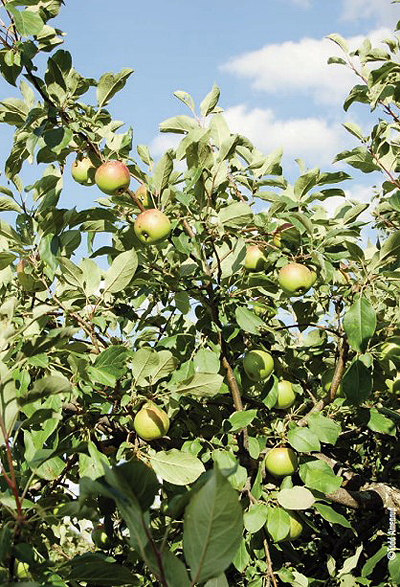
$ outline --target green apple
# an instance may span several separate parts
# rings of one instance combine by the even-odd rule
[[[263,270],[266,264],[266,259],[263,250],[259,247],[255,245],[252,245],[247,247],[245,256],[244,261],[244,266],[246,270],[251,271],[259,271]]]
[[[297,263],[289,263],[280,269],[278,277],[278,282],[282,290],[289,296],[298,296],[307,292],[315,282],[317,274],[304,265]]]
[[[282,542],[291,541],[299,538],[303,531],[303,523],[296,514],[291,511],[285,510],[290,518],[290,528],[287,536],[277,541]]]
[[[135,193],[136,198],[142,203],[143,207],[147,209],[152,207],[152,200],[147,187],[145,184],[141,184],[137,189]]]
[[[328,393],[330,388],[335,371],[335,368],[329,368],[329,369],[325,371],[322,375],[321,380],[321,385],[326,395]],[[341,383],[340,382],[338,389],[337,389],[335,397],[344,397],[344,395]]]
[[[78,158],[73,162],[71,169],[71,174],[74,180],[80,184],[83,185],[89,186],[94,184],[94,180],[95,168],[89,157]]]
[[[286,409],[293,405],[295,401],[295,394],[293,390],[291,382],[286,380],[282,380],[278,382],[278,393],[277,400],[274,407],[278,409]]]
[[[142,407],[136,414],[133,425],[136,432],[142,439],[147,441],[159,439],[166,435],[169,429],[170,423],[167,413],[158,407],[154,403],[150,402]]]
[[[246,374],[251,380],[256,381],[265,380],[269,378],[274,369],[274,362],[272,356],[266,351],[259,349],[251,350],[246,353],[243,360],[243,366]]]
[[[138,215],[134,224],[134,231],[137,237],[142,243],[149,244],[156,244],[161,242],[169,236],[171,229],[171,224],[167,216],[162,211],[153,208],[145,211]]]
[[[23,580],[29,579],[31,576],[29,570],[29,566],[27,563],[20,561],[19,560],[16,564],[15,569],[15,574],[18,579]]]
[[[94,544],[97,548],[108,550],[111,546],[112,542],[110,538],[106,532],[103,524],[97,524],[91,533],[91,537]]]
[[[296,453],[290,448],[282,447],[278,447],[270,450],[266,456],[265,463],[266,470],[273,476],[278,478],[293,474],[297,470],[298,464],[298,459]]]
[[[100,190],[109,195],[115,195],[124,193],[128,189],[130,182],[130,173],[125,164],[117,160],[109,160],[98,167],[95,174],[95,181]]]
[[[279,227],[277,228],[274,234],[272,242],[275,247],[281,248],[290,244],[298,244],[299,240],[299,233],[291,223],[284,223]]]

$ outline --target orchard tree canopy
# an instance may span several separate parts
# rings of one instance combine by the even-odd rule
[[[105,73],[99,79],[85,78],[74,68],[72,55],[62,48],[62,32],[56,26],[62,0],[1,0],[0,71],[16,97],[0,99],[0,121],[14,128],[13,142],[2,165],[0,208],[0,464],[0,584],[31,587],[136,586],[190,587],[314,585],[383,587],[400,583],[400,557],[396,550],[396,517],[400,516],[399,472],[400,318],[399,40],[396,31],[377,48],[367,40],[354,52],[337,33],[329,36],[343,54],[330,60],[352,70],[355,84],[344,103],[345,111],[357,102],[374,113],[369,135],[352,123],[345,123],[355,147],[337,154],[335,171],[306,167],[300,156],[298,177],[290,183],[283,173],[280,149],[264,155],[244,136],[230,132],[215,84],[199,105],[183,90],[174,93],[188,111],[161,122],[160,132],[179,134],[180,142],[155,161],[146,145],[132,146],[132,131],[110,115],[108,104],[123,89],[133,69]],[[371,201],[364,205],[346,198],[342,185],[353,173],[380,172],[381,182],[371,187]],[[87,195],[84,209],[69,208],[63,178],[71,173]],[[323,204],[333,196],[343,196],[343,202],[332,215]],[[21,178],[28,164],[36,179],[26,186]]]

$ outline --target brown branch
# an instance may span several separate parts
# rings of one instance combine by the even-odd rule
[[[135,193],[129,189],[126,190],[126,191],[129,195],[135,204],[137,205],[141,212],[145,212],[145,208],[142,203],[137,197]]]
[[[275,575],[273,571],[272,561],[271,558],[268,545],[267,534],[265,530],[263,531],[264,535],[263,546],[266,557],[267,565],[268,577],[268,581],[271,580],[274,587],[278,587],[278,583],[277,583]]]
[[[4,467],[1,462],[0,464],[4,478],[6,482],[13,494],[15,500],[17,513],[17,521],[20,522],[24,519],[24,516],[22,510],[21,500],[19,496],[16,480],[15,471],[9,441],[9,436],[5,424],[3,416],[0,413],[0,428],[3,435],[6,449],[7,458],[9,469],[9,473],[8,475]]]

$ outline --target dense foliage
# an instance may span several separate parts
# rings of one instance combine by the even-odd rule
[[[351,53],[340,36],[330,35],[343,54],[330,60],[353,69],[357,82],[344,103],[345,111],[357,102],[374,112],[376,122],[368,135],[353,123],[344,124],[356,141],[354,149],[337,154],[338,171],[309,168],[299,159],[299,175],[292,184],[284,177],[279,149],[265,156],[246,137],[229,132],[215,85],[197,108],[186,91],[174,94],[190,110],[161,123],[160,132],[181,134],[182,140],[154,163],[148,148],[139,144],[132,152],[132,132],[112,117],[106,107],[133,72],[106,73],[98,80],[83,77],[74,69],[71,55],[60,47],[63,33],[51,24],[61,8],[62,0],[14,0],[2,2],[0,72],[18,95],[0,102],[0,121],[16,129],[1,188],[0,210],[12,220],[0,219],[0,373],[1,377],[0,584],[56,587],[136,585],[232,587],[274,585],[386,586],[400,583],[400,558],[393,549],[393,520],[400,512],[399,471],[400,316],[399,43],[396,33],[377,48],[368,41]],[[102,193],[91,178],[79,178],[88,208],[70,208],[63,180],[77,157],[93,171],[109,159],[123,162],[129,168],[131,188]],[[365,205],[346,198],[341,183],[350,179],[343,162],[364,173],[381,172],[381,182],[371,188],[371,202]],[[159,208],[170,221],[164,240],[153,243],[141,238],[134,221],[145,209]],[[280,270],[290,264],[309,268],[297,284]],[[38,176],[31,185],[23,185],[22,170],[30,162]],[[332,196],[343,196],[343,202],[331,216],[323,203]],[[39,53],[47,59],[44,74],[36,64]],[[83,102],[84,94],[96,95],[96,105]],[[133,418],[144,407],[140,430]],[[145,441],[147,421],[154,425]]]

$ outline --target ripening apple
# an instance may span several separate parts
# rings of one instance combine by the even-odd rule
[[[94,180],[95,168],[91,161],[89,157],[85,157],[81,158],[78,157],[73,163],[71,167],[71,174],[74,180],[80,184],[83,185],[89,186],[94,184]]]
[[[303,524],[297,515],[291,511],[285,509],[290,518],[290,528],[288,534],[283,538],[276,542],[282,542],[291,541],[299,538],[303,531]]]
[[[272,356],[266,351],[259,349],[255,349],[247,352],[246,353],[243,360],[243,366],[246,374],[252,381],[259,381],[268,379],[274,370],[274,362]]]
[[[171,224],[167,216],[160,210],[152,208],[140,213],[137,217],[134,224],[134,231],[137,237],[142,243],[149,244],[156,244],[161,242],[169,236],[171,229]]]
[[[297,263],[289,263],[280,269],[278,277],[278,282],[282,290],[289,296],[298,296],[307,292],[315,282],[316,278],[316,273],[304,265]]]
[[[143,207],[147,209],[152,207],[153,206],[151,197],[150,196],[147,186],[145,184],[141,184],[137,189],[135,193],[136,198],[142,203]]]
[[[292,383],[286,380],[282,380],[278,382],[278,393],[277,400],[274,407],[278,409],[286,409],[293,405],[295,401],[295,394],[292,387]]]
[[[297,470],[298,464],[298,459],[296,453],[291,448],[281,447],[277,447],[270,450],[266,456],[265,463],[266,470],[273,476],[278,478],[293,474]]]
[[[100,190],[109,195],[114,195],[121,194],[128,189],[130,182],[130,172],[126,165],[120,161],[116,160],[109,160],[98,167],[95,174],[95,181]]]
[[[147,441],[161,438],[167,434],[170,424],[169,418],[166,412],[150,401],[139,410],[135,416],[133,425],[136,432],[142,439]]]
[[[252,245],[247,247],[245,256],[244,261],[244,266],[246,270],[251,271],[260,271],[265,268],[266,263],[266,259],[264,255],[264,251],[256,245]]]
[[[91,533],[91,537],[94,544],[97,548],[105,549],[105,550],[110,548],[112,543],[111,539],[105,531],[104,524],[97,524]]]

